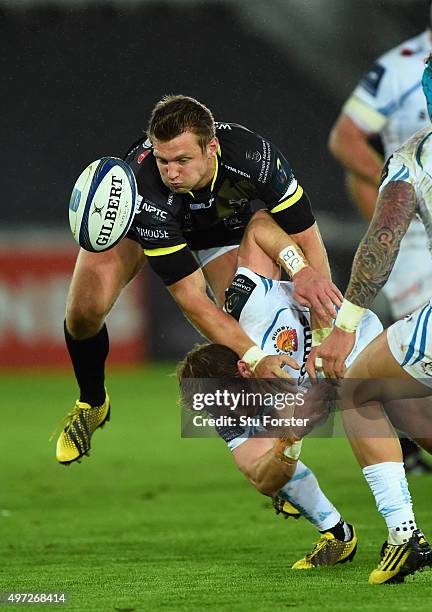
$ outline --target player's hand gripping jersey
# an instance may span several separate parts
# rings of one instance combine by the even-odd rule
[[[239,244],[245,228],[253,213],[251,206],[252,200],[261,200],[273,215],[277,223],[289,233],[298,233],[312,226],[314,221],[308,198],[294,176],[291,166],[278,149],[262,137],[237,124],[216,123],[217,135],[220,145],[216,160],[216,170],[212,181],[205,189],[185,194],[174,194],[162,183],[149,140],[143,139],[133,146],[125,158],[136,176],[139,195],[142,199],[132,227],[128,235],[142,245],[151,265],[168,286],[195,271],[199,267],[191,251]]]
[[[302,389],[310,385],[306,371],[306,361],[312,347],[312,335],[310,321],[310,312],[293,298],[293,290],[292,283],[287,281],[275,281],[261,276],[246,268],[240,267],[226,293],[225,310],[239,321],[242,328],[258,346],[268,354],[283,354],[291,356],[300,366],[300,370],[295,370],[286,365],[284,368]],[[383,329],[378,317],[372,311],[366,311],[356,332],[356,341],[354,347],[347,360],[347,368],[358,355]],[[259,432],[265,432],[266,428],[251,426],[222,426],[215,429],[232,450]]]
[[[309,310],[297,302],[293,297],[293,283],[286,281],[277,281],[265,278],[246,268],[239,268],[226,294],[225,310],[239,321],[242,328],[263,351],[269,354],[283,354],[291,356],[300,365],[300,370],[294,370],[288,366],[284,367],[299,385],[304,385],[306,377],[306,362],[312,346],[312,336]],[[356,343],[347,360],[347,368],[357,356],[383,329],[378,317],[372,311],[367,311],[364,316],[356,333]]]

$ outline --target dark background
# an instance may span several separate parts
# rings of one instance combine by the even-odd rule
[[[283,150],[310,196],[328,247],[336,281],[344,288],[354,249],[364,225],[344,193],[342,171],[326,150],[327,135],[345,99],[376,56],[427,27],[427,1],[334,0],[212,1],[140,2],[36,2],[17,0],[0,2],[1,146],[2,189],[0,207],[2,236],[19,235],[22,230],[38,235],[50,228],[65,229],[65,240],[72,240],[68,232],[67,205],[74,180],[89,162],[104,155],[122,155],[144,130],[152,106],[165,93],[182,93],[193,96],[210,106],[217,120],[239,122],[266,136]],[[196,339],[157,278],[149,276],[152,357],[177,357]]]

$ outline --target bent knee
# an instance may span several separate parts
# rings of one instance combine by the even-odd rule
[[[68,302],[66,312],[66,325],[69,332],[75,339],[84,339],[93,336],[99,331],[103,324],[106,316],[109,310],[104,308],[96,303],[89,301],[72,299]]]
[[[254,232],[259,228],[264,221],[268,222],[271,218],[269,212],[262,210],[258,210],[253,216],[247,225],[244,234],[246,238],[254,237]]]

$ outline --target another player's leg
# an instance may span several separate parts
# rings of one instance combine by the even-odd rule
[[[92,434],[108,420],[110,415],[109,399],[105,389],[105,362],[109,349],[109,342],[105,319],[123,288],[140,270],[144,261],[144,254],[138,243],[129,239],[125,239],[112,249],[101,253],[92,253],[81,250],[77,260],[68,296],[65,325],[65,338],[80,391],[79,399],[67,417],[67,423],[57,442],[56,457],[60,463],[67,465],[89,452]]]
[[[388,537],[381,550],[381,559],[377,568],[370,573],[369,582],[375,584],[403,581],[405,576],[432,564],[432,550],[417,526],[403,463],[399,440],[380,403],[395,399],[394,379],[404,380],[404,390],[406,398],[427,395],[429,391],[405,372],[394,358],[387,342],[387,332],[383,332],[359,356],[346,374],[346,381],[342,387],[343,417],[345,428],[354,452],[375,498],[378,510],[386,522],[388,529]],[[398,398],[404,397],[400,392]]]
[[[237,266],[238,245],[233,247],[224,247],[199,251],[196,252],[200,264],[207,283],[211,289],[217,305],[222,307],[225,300],[225,291],[229,286],[234,276]]]
[[[293,569],[311,569],[321,566],[330,566],[352,560],[357,549],[357,537],[353,526],[345,522],[338,511],[323,493],[314,474],[305,464],[298,460],[287,468],[284,464],[265,460],[274,450],[276,440],[264,438],[251,438],[234,448],[233,457],[237,466],[259,492],[273,498],[273,504],[278,514],[297,517],[303,516],[321,533],[312,551],[293,564]]]

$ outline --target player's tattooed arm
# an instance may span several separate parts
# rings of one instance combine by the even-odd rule
[[[367,232],[357,250],[354,260],[349,285],[345,295],[346,299],[359,306],[368,308],[389,277],[399,250],[401,241],[407,230],[415,211],[416,199],[414,188],[408,183],[400,181],[395,181],[387,184],[379,195],[374,215]]]

